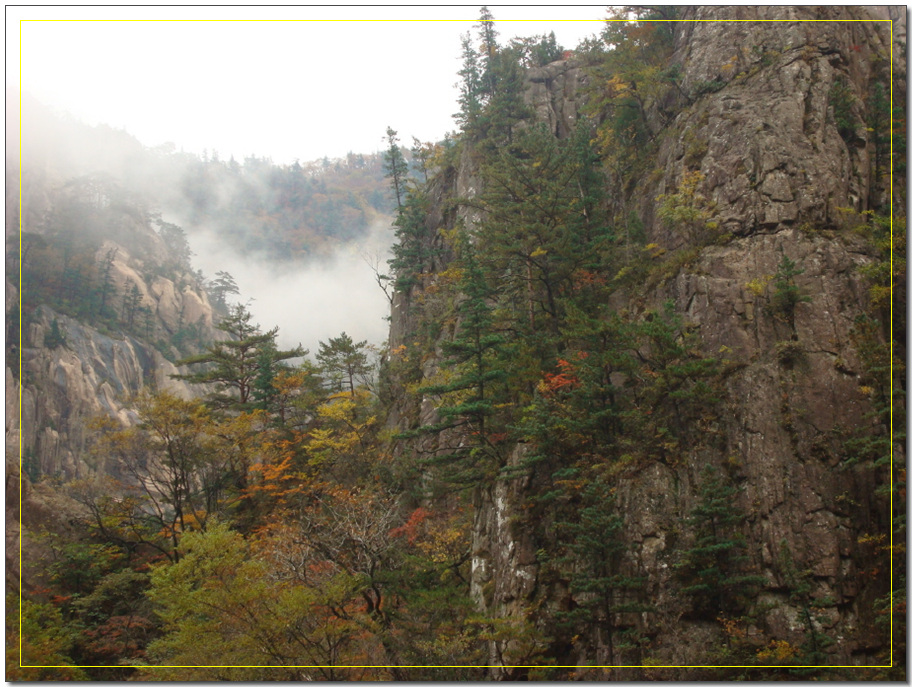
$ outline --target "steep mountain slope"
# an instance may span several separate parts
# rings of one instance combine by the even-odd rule
[[[8,342],[23,331],[21,380],[16,347],[7,349],[8,678],[17,679],[289,680],[618,679],[905,679],[905,199],[904,24],[896,20],[892,62],[887,8],[654,7],[618,10],[599,35],[569,54],[547,35],[501,44],[488,8],[464,43],[456,134],[418,149],[411,170],[390,128],[384,162],[397,212],[389,276],[375,275],[391,297],[390,343],[375,370],[368,345],[342,333],[299,364],[241,308],[229,310],[230,274],[208,283],[191,269],[184,231],[151,212],[156,192],[120,181],[156,178],[157,163],[126,164],[127,141],[99,150],[100,170],[63,171],[37,140],[25,174],[21,257],[16,226],[8,226],[8,266],[22,260],[23,313],[12,279],[6,293]],[[332,215],[341,208],[294,170],[278,173],[209,160],[199,164],[188,212],[281,209],[262,231],[237,235],[248,246],[299,215],[283,204],[300,191]],[[176,381],[174,361],[200,350],[192,370]],[[24,588],[15,595],[18,537],[23,538]],[[20,384],[25,472],[18,475]]]
[[[889,440],[889,407],[897,429],[903,425],[904,286],[871,278],[889,259],[889,223],[904,242],[904,143],[890,156],[890,114],[902,124],[905,68],[901,43],[890,46],[889,23],[861,8],[684,8],[679,22],[614,26],[615,53],[581,55],[528,72],[522,94],[528,110],[490,150],[497,114],[474,130],[464,127],[464,145],[427,187],[424,223],[406,235],[417,244],[393,306],[391,350],[400,352],[401,388],[420,392],[397,407],[390,420],[402,431],[401,455],[415,451],[433,481],[470,491],[472,507],[472,596],[480,610],[513,627],[488,644],[495,675],[518,677],[541,651],[559,665],[640,666],[883,664],[890,652],[881,629],[890,621],[890,538],[905,536],[890,525],[902,507],[890,497],[904,484],[901,433]],[[561,200],[534,176],[555,159],[517,142],[537,120],[564,141],[587,115],[592,123],[613,231],[611,257],[560,283],[555,252],[562,219],[526,247],[540,205]],[[476,363],[453,353],[473,346],[466,338],[481,307],[488,307],[487,333],[514,340],[508,354],[475,338]],[[719,674],[642,668],[591,674],[629,678]],[[496,369],[527,377],[528,390],[497,391]],[[553,288],[567,302],[594,284],[595,304],[549,305]],[[555,332],[550,351],[531,344],[549,322]],[[482,263],[487,285],[481,294],[465,276]],[[473,467],[470,484],[441,464]],[[892,342],[896,377],[883,372]],[[514,234],[505,233],[508,211],[519,216]],[[462,232],[478,251],[453,238]],[[500,103],[489,92],[488,113]],[[580,421],[587,411],[605,419]]]

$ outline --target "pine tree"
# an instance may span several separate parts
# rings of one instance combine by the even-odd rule
[[[66,337],[61,331],[57,318],[54,318],[51,323],[50,329],[44,340],[45,347],[49,349],[54,349],[58,347],[66,347],[67,345]]]
[[[110,249],[102,259],[99,269],[99,305],[98,314],[104,317],[108,315],[108,300],[114,291],[113,264],[117,253],[116,249]],[[116,318],[116,311],[114,315]]]
[[[142,303],[142,296],[137,284],[133,283],[131,289],[123,296],[122,318],[128,329],[132,329],[134,325],[136,315]]]
[[[404,205],[400,208],[394,223],[396,241],[392,247],[392,257],[388,262],[395,279],[394,287],[397,292],[407,292],[417,283],[418,277],[425,269],[431,255],[428,249],[430,234],[426,222],[428,199],[423,189],[415,189],[408,193]]]
[[[489,9],[485,6],[480,9],[479,21],[475,26],[479,34],[482,93],[486,99],[492,98],[497,91],[497,78],[495,62],[498,49],[497,39],[498,35],[493,16]]]
[[[620,665],[620,651],[636,648],[635,627],[630,625],[623,627],[618,623],[618,613],[641,613],[649,608],[638,599],[637,590],[643,586],[645,577],[626,574],[622,569],[624,555],[629,548],[624,539],[624,519],[616,510],[616,498],[610,488],[597,477],[584,488],[576,520],[556,523],[557,533],[566,544],[567,555],[557,562],[570,569],[570,589],[575,607],[571,611],[557,613],[556,620],[575,633],[581,630],[590,632],[598,653],[594,662],[601,665]]]
[[[463,233],[459,238],[460,266],[461,270],[460,291],[462,299],[456,307],[461,319],[454,339],[443,343],[444,367],[452,371],[445,383],[429,385],[420,389],[421,393],[439,396],[443,402],[437,409],[441,422],[421,427],[407,435],[412,436],[458,429],[457,446],[442,446],[429,462],[446,466],[446,480],[453,483],[468,484],[490,476],[500,468],[501,458],[497,433],[504,428],[494,426],[495,405],[503,399],[504,364],[502,360],[505,338],[493,330],[491,301],[494,293],[478,260],[471,239]]]
[[[582,124],[577,135],[569,141],[560,141],[544,126],[533,126],[518,133],[513,143],[490,154],[483,170],[485,192],[482,197],[486,230],[481,248],[500,276],[507,294],[527,331],[536,331],[543,324],[553,335],[558,333],[563,311],[561,300],[569,295],[581,270],[600,270],[610,233],[601,205],[602,194],[593,162],[585,141],[586,127]]]
[[[331,338],[326,342],[320,342],[316,358],[320,365],[323,376],[333,392],[347,392],[354,398],[356,389],[360,386],[364,386],[369,380],[371,369],[366,352],[367,341],[354,342],[348,334],[343,332],[337,337]]]
[[[797,305],[802,302],[807,302],[811,300],[796,283],[795,279],[805,272],[799,268],[793,260],[783,255],[773,278],[773,285],[774,289],[770,297],[769,308],[772,314],[786,322],[794,335],[795,328],[794,318]]]
[[[523,97],[525,86],[525,73],[521,66],[522,52],[509,46],[493,54],[490,68],[492,76],[490,78],[494,89],[487,103],[484,119],[486,123],[485,146],[491,149],[495,146],[508,144],[512,142],[519,123],[530,118],[532,114]]]
[[[464,132],[468,132],[474,129],[482,109],[482,76],[479,64],[478,56],[473,47],[470,34],[466,33],[462,37],[462,54],[463,64],[459,74],[461,78],[459,99],[460,111],[453,116]]]
[[[207,285],[207,289],[214,299],[214,304],[220,311],[227,312],[229,307],[226,298],[230,295],[239,295],[239,290],[237,284],[231,274],[226,271],[216,271],[216,278]]]
[[[398,208],[401,212],[407,191],[406,183],[408,176],[408,165],[398,144],[397,132],[390,127],[386,129],[388,148],[384,155],[384,172],[391,182]]]
[[[179,361],[178,365],[205,365],[204,369],[190,374],[172,375],[177,379],[185,380],[193,384],[213,384],[216,390],[207,397],[208,404],[215,409],[228,410],[244,410],[251,409],[255,400],[253,396],[256,381],[263,373],[263,367],[277,366],[281,361],[302,356],[306,353],[300,346],[287,350],[278,350],[275,346],[278,327],[263,333],[257,325],[251,322],[253,314],[244,306],[239,304],[233,308],[229,316],[216,327],[232,337],[227,341],[217,342],[204,353]],[[262,358],[263,351],[269,351],[268,360]]]
[[[695,612],[712,617],[721,612],[730,613],[743,609],[747,599],[756,594],[765,582],[764,577],[748,573],[745,537],[737,530],[747,517],[734,503],[739,490],[725,481],[714,467],[706,466],[701,474],[702,481],[697,495],[698,500],[686,522],[692,527],[695,537],[692,547],[682,551],[682,558],[675,568],[685,585],[681,591],[692,597]]]

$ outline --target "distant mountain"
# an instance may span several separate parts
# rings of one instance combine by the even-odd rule
[[[22,145],[24,213],[30,224],[40,223],[48,209],[45,195],[32,193],[34,184],[53,186],[84,175],[106,178],[190,234],[206,229],[241,254],[255,253],[273,260],[291,261],[330,254],[341,245],[364,237],[373,224],[389,224],[393,205],[380,154],[347,154],[347,158],[279,165],[266,158],[248,157],[242,162],[219,159],[217,152],[200,156],[176,151],[172,144],[147,148],[128,133],[105,125],[89,126],[63,113],[58,113],[24,93],[22,103]],[[7,145],[8,168],[18,166],[19,145]],[[12,94],[9,99],[18,100],[18,94]]]

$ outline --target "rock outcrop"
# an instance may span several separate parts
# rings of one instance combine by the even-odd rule
[[[90,467],[84,462],[89,420],[101,414],[126,424],[133,420],[125,408],[129,398],[146,384],[183,395],[198,393],[169,376],[178,372],[173,362],[226,335],[215,327],[218,319],[198,275],[155,228],[145,200],[129,195],[108,173],[90,173],[68,178],[67,173],[80,168],[75,162],[55,159],[51,152],[39,147],[23,169],[21,227],[8,225],[7,233],[25,237],[22,261],[23,287],[21,302],[15,285],[7,281],[6,317],[21,329],[21,352],[17,342],[8,341],[7,375],[21,385],[22,457],[26,472],[33,480],[46,475],[68,479],[105,466]],[[74,277],[46,272],[57,268],[66,272],[69,265]]]
[[[668,302],[698,336],[700,352],[729,362],[715,448],[686,449],[674,465],[656,461],[616,477],[616,498],[625,522],[625,575],[643,577],[651,611],[623,619],[650,642],[650,661],[665,666],[697,666],[710,661],[709,649],[727,644],[724,624],[693,619],[675,574],[681,549],[694,541],[685,524],[697,504],[705,465],[715,466],[739,485],[735,506],[746,515],[742,527],[750,568],[766,580],[748,618],[735,631],[758,651],[771,640],[798,647],[810,631],[800,603],[818,604],[816,627],[835,640],[827,650],[839,664],[872,664],[884,647],[872,638],[874,594],[883,588],[870,564],[873,537],[890,531],[890,514],[875,494],[889,476],[885,471],[846,469],[845,438],[884,431],[871,417],[872,408],[856,323],[873,309],[862,269],[876,259],[870,244],[847,230],[859,213],[890,204],[889,157],[872,132],[871,84],[893,74],[894,98],[904,98],[904,18],[895,24],[892,64],[889,26],[878,11],[843,7],[706,7],[685,9],[686,21],[676,25],[673,63],[681,69],[676,115],[655,132],[658,143],[655,163],[623,191],[613,190],[638,217],[653,251],[693,249],[694,237],[659,219],[660,196],[676,192],[690,174],[721,240],[701,248],[664,275],[614,294],[614,306],[634,314],[660,310]],[[537,618],[535,609],[564,607],[570,602],[565,582],[542,578],[537,552],[545,545],[523,519],[530,477],[498,480],[475,491],[471,594],[480,612],[520,623]],[[529,71],[524,102],[559,138],[569,135],[580,112],[585,71],[570,60]],[[427,221],[434,244],[458,219],[471,227],[478,212],[463,205],[447,218],[440,209],[447,198],[468,199],[481,192],[479,176],[468,155],[441,190]],[[429,267],[426,280],[393,303],[391,348],[407,345],[423,317],[427,293],[445,263]],[[802,296],[790,319],[773,315],[769,283],[785,257],[800,268],[794,284]],[[582,639],[563,656],[582,665],[601,657]],[[412,372],[427,380],[438,370],[433,354]],[[425,426],[437,418],[427,397],[418,411]],[[796,599],[795,569],[805,577],[804,602]],[[491,642],[493,665],[512,639]],[[390,420],[400,426],[408,410],[399,407]],[[524,447],[516,446],[509,462],[519,464]]]
[[[107,471],[100,465],[89,466],[84,463],[90,421],[97,416],[108,416],[127,426],[136,420],[126,408],[130,398],[146,385],[188,397],[196,391],[169,376],[179,372],[178,368],[153,347],[134,338],[108,336],[70,317],[56,313],[46,306],[39,306],[25,333],[22,354],[22,398],[21,407],[23,464],[33,478],[46,475],[69,479],[84,476],[91,470]],[[45,345],[45,339],[55,321],[65,343],[51,348]]]

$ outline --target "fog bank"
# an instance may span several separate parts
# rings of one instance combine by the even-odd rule
[[[356,341],[366,340],[373,345],[385,345],[388,335],[389,302],[377,282],[371,264],[385,271],[393,234],[389,225],[376,225],[364,239],[352,241],[329,258],[302,263],[274,263],[256,255],[240,255],[229,246],[221,242],[213,232],[205,230],[188,230],[188,239],[194,254],[192,261],[195,268],[201,269],[207,278],[213,278],[218,270],[230,273],[238,285],[241,295],[233,297],[234,302],[248,303],[256,321],[265,330],[278,326],[278,344],[284,349],[300,344],[314,355],[320,342],[346,332]]]

